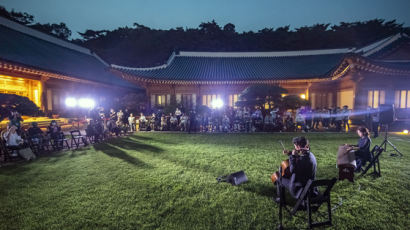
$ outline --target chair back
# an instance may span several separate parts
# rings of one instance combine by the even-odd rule
[[[74,139],[82,136],[81,132],[79,131],[81,130],[72,130],[71,132],[70,130],[71,137]]]

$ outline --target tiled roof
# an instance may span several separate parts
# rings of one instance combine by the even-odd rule
[[[329,73],[341,63],[346,54],[350,53],[354,50],[348,49],[333,49],[331,50],[295,51],[281,52],[214,52],[181,52],[178,54],[173,54],[167,64],[161,66],[148,68],[132,68],[112,65],[113,68],[132,75],[157,80],[201,81],[262,80],[276,80],[303,79],[322,78],[327,77]]]
[[[359,54],[365,57],[372,58],[376,58],[383,57],[383,53],[384,54],[388,51],[393,49],[398,46],[404,42],[406,42],[410,41],[410,39],[408,35],[399,33],[399,34],[394,35],[378,41],[368,45],[356,50],[355,53]]]
[[[96,55],[87,49],[42,33],[0,17],[0,59],[23,65],[29,67],[64,75],[71,77],[122,87],[135,88],[135,86],[114,74],[109,71],[109,66]]]

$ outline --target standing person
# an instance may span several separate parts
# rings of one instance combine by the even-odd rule
[[[334,124],[336,128],[336,132],[340,132],[342,127],[342,121],[343,117],[342,110],[341,111],[340,107],[337,107],[335,111],[334,109],[334,115],[333,113],[334,120]]]
[[[18,112],[14,109],[12,110],[11,111],[9,117],[10,124],[12,127],[12,125],[16,127],[17,133],[20,133],[21,123],[22,121],[23,123],[23,120],[19,112]]]
[[[322,114],[323,118],[322,117],[323,123],[324,128],[325,126],[325,130],[328,130],[330,125],[331,111],[331,109],[323,108]]]
[[[372,128],[372,109],[369,105],[366,109],[364,122],[366,127],[370,129]]]
[[[343,124],[343,128],[347,133],[350,129],[349,120],[350,114],[350,110],[349,110],[347,105],[346,105],[344,107],[343,105],[342,115],[343,113],[343,118],[342,120]]]
[[[180,119],[182,114],[181,110],[178,108],[176,108],[175,115],[178,121],[178,123],[180,123]]]
[[[191,110],[189,116],[189,125],[188,132],[191,133],[191,131],[194,132],[196,132],[196,115],[195,111]]]
[[[377,138],[378,136],[378,132],[380,121],[379,109],[373,109],[372,112],[372,129],[374,136],[372,137]]]
[[[297,112],[296,117],[295,121],[296,119],[296,123],[297,129],[300,125],[302,132],[306,132],[307,131],[305,123],[305,117],[304,119],[303,115],[300,110],[298,111]]]
[[[133,114],[134,113],[130,113],[130,117],[129,115],[128,120],[129,127],[131,132],[135,132],[136,130],[136,119]]]
[[[130,115],[130,113],[128,109],[126,108],[123,113],[123,123],[126,127],[128,130],[129,126],[128,128],[129,123],[128,119]]]
[[[319,129],[320,115],[320,109],[317,107],[316,109],[312,111],[313,121],[312,129]]]

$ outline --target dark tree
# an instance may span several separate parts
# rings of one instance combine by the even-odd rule
[[[29,27],[48,34],[53,35],[59,38],[66,40],[68,40],[71,35],[71,30],[69,29],[68,28],[65,23],[55,24],[51,24],[49,23],[45,24],[35,23],[37,24],[29,25]]]
[[[34,102],[33,102],[26,97],[21,96],[12,94],[0,94],[0,121],[9,116],[10,110],[14,109],[23,115],[34,116],[38,116],[41,112]]]

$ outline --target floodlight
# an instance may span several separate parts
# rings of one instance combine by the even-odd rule
[[[306,95],[304,94],[300,94],[300,96],[302,99],[306,99]]]
[[[223,100],[219,98],[214,100],[213,100],[211,104],[214,109],[218,109],[223,107],[224,105]]]
[[[65,103],[66,106],[69,107],[75,107],[77,104],[77,100],[74,98],[66,98]]]
[[[94,108],[95,104],[95,101],[93,99],[89,98],[82,98],[80,99],[79,99],[78,103],[81,108]]]
[[[403,134],[408,134],[409,132],[409,130],[403,130]]]

